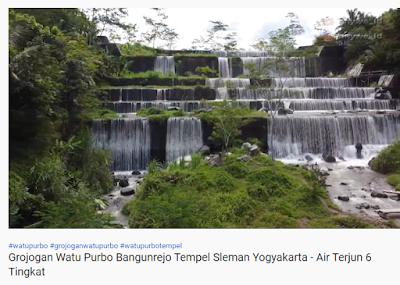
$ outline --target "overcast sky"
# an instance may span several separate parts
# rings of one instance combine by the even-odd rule
[[[220,21],[229,25],[232,31],[237,32],[238,47],[250,50],[249,46],[256,40],[260,38],[268,38],[268,33],[273,30],[286,27],[289,23],[289,19],[285,17],[288,12],[294,12],[299,18],[301,23],[305,30],[304,34],[296,38],[298,46],[311,45],[314,38],[318,32],[314,30],[314,24],[323,18],[328,17],[333,18],[333,25],[327,27],[327,30],[334,33],[339,23],[339,19],[347,15],[346,10],[352,8],[262,8],[258,7],[256,8],[166,8],[165,12],[169,17],[166,21],[170,28],[174,28],[180,37],[175,48],[179,49],[190,48],[193,40],[204,34],[211,26],[210,21]],[[139,29],[139,34],[145,31],[146,27],[143,16],[154,17],[157,13],[148,8],[129,8],[129,18],[126,22],[136,23]],[[361,11],[377,16],[390,9],[390,7],[384,8],[357,8]]]

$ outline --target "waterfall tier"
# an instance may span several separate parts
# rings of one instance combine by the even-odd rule
[[[178,117],[174,118],[169,118],[167,124],[167,131],[166,154],[166,158],[167,164],[175,160],[180,157],[192,154],[199,150],[202,147],[203,143],[202,126],[200,118],[186,117]]]
[[[110,149],[113,162],[112,165],[112,170],[117,171],[146,169],[150,159],[150,133],[149,120],[146,118],[139,118],[103,120],[94,120],[92,126],[92,134],[94,138],[94,146],[101,149]]]
[[[284,77],[288,76],[293,77],[306,77],[305,58],[290,58],[277,62],[277,57],[243,57],[241,58],[243,65],[243,75],[250,75],[250,70],[246,67],[249,65],[254,65],[255,69],[259,71],[262,70],[268,73],[268,77]]]
[[[330,116],[306,116],[302,117],[298,116],[278,116],[274,118],[272,134],[271,131],[271,120],[269,120],[269,137],[273,136],[273,147],[276,157],[283,158],[291,155],[296,156],[307,153],[319,154],[321,153],[330,154],[336,156],[343,155],[344,148],[349,145],[354,145],[358,142],[365,144],[372,144],[383,145],[392,143],[400,134],[400,116],[370,116],[360,115],[358,116],[340,116],[336,117]]]
[[[168,75],[171,73],[175,73],[175,63],[174,56],[157,56],[155,60],[154,67],[154,71],[162,72],[164,75]]]

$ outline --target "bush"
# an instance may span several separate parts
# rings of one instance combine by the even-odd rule
[[[372,166],[370,167],[374,170],[379,172],[383,174],[396,173],[400,173],[400,141],[398,140],[381,151],[376,158],[372,162]]]
[[[224,158],[224,165],[220,167],[213,167],[201,162],[194,156],[191,163],[187,164],[183,162],[171,164],[167,170],[153,172],[147,176],[143,184],[139,187],[136,199],[130,201],[124,209],[124,213],[129,213],[129,222],[131,227],[148,228],[244,228],[248,227],[269,228],[298,228],[300,224],[299,219],[322,220],[329,217],[329,211],[321,200],[328,199],[326,192],[318,185],[307,184],[313,181],[312,174],[303,169],[276,162],[277,177],[273,176],[271,158],[259,155],[246,162],[235,160],[241,153]],[[341,226],[352,226],[343,221]]]

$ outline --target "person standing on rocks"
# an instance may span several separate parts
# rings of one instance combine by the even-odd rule
[[[355,145],[356,151],[356,155],[357,159],[362,159],[363,157],[361,152],[363,148],[362,144],[359,142]]]

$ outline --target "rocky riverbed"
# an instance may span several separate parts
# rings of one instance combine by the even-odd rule
[[[115,223],[117,223],[127,228],[128,226],[128,217],[122,213],[123,207],[125,204],[135,197],[137,186],[142,182],[143,178],[146,173],[145,171],[133,171],[126,172],[114,172],[114,179],[115,187],[112,192],[104,196],[103,199],[105,199],[108,205],[104,212],[108,213],[114,216],[116,219]]]
[[[385,146],[364,146],[363,155],[364,159],[356,159],[355,149],[353,145],[346,148],[343,159],[336,158],[336,162],[327,162],[323,160],[321,156],[309,154],[307,158],[312,158],[312,161],[307,161],[305,156],[301,158],[283,159],[282,162],[287,163],[303,165],[307,164],[316,166],[326,178],[326,187],[333,202],[345,213],[360,215],[379,220],[383,219],[376,213],[376,210],[383,209],[400,209],[400,200],[399,195],[388,194],[382,191],[387,190],[394,190],[394,188],[386,182],[386,176],[372,170],[367,163]],[[400,227],[400,215],[391,215],[390,218]]]

